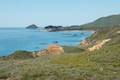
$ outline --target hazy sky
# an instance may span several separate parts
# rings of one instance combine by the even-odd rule
[[[113,14],[119,14],[120,12],[120,0],[0,0],[0,27],[24,27],[30,24],[36,24],[39,26],[43,26],[41,27],[48,25],[64,25],[62,26],[71,25],[79,25],[88,22],[92,21],[102,16],[105,16]]]

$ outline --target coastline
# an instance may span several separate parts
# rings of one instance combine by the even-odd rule
[[[85,32],[90,31],[91,32],[95,32],[95,30],[65,30],[67,29],[63,30],[59,30],[51,31],[53,30],[50,31],[45,29],[45,31],[50,32]]]
[[[62,31],[55,31],[56,32],[93,32],[93,33],[97,31],[93,30],[64,30]],[[53,32],[54,32],[54,31],[53,31]]]
[[[30,33],[30,35],[36,33],[35,34],[35,35],[38,34],[40,35],[36,35],[38,36],[33,38],[35,39],[32,39],[32,42],[36,43],[31,45],[33,45],[33,47],[31,46],[29,50],[29,46],[27,49],[21,49],[23,48],[15,50],[14,48],[11,52],[9,49],[13,49],[6,44],[5,43],[6,47],[7,45],[8,47],[4,48],[4,50],[1,50],[1,56],[7,56],[14,53],[15,51],[19,50],[34,51],[39,50],[47,48],[48,45],[50,44],[51,44],[57,41],[58,43],[59,41],[59,45],[64,46],[77,46],[80,42],[81,40],[85,40],[83,39],[88,37],[87,36],[88,34],[88,36],[93,34],[94,31],[89,30],[91,31],[85,30],[74,30],[62,31],[58,31],[54,33],[55,32],[50,33],[47,31],[48,32],[44,31],[46,32],[43,31],[39,32],[38,30],[36,31],[33,30],[33,32],[30,30],[22,29],[22,30],[25,30],[21,33],[21,32],[21,28],[20,31],[19,29],[15,29],[19,31],[17,31],[15,31],[21,35],[16,35],[18,36],[16,37],[20,38],[19,37],[20,36],[21,39],[22,38],[22,37],[21,34],[23,35],[23,34],[27,34],[28,35],[23,36],[25,37],[28,37],[29,36],[27,33],[31,32]],[[49,38],[50,40],[51,38],[51,42],[48,42],[48,44],[47,43],[46,41],[48,40],[44,41],[40,41],[36,42],[34,41],[36,38],[40,40],[41,39],[43,38],[41,37],[42,38],[37,38],[41,35],[41,36],[45,34],[46,37],[50,35],[51,37],[54,36],[60,36],[64,38],[65,39],[57,38],[59,37]],[[26,41],[26,40],[25,38],[24,44],[19,44],[21,45],[24,45]],[[42,43],[46,43],[45,45],[47,47],[44,47],[44,45]],[[83,35],[85,36],[83,37],[85,38],[80,37],[81,36]],[[19,40],[13,40],[15,41],[19,41],[21,40],[19,39]],[[65,42],[61,42],[61,40],[63,41]],[[31,42],[27,43],[29,42],[26,43],[28,44]],[[41,34],[42,32],[44,34]],[[9,42],[10,41],[6,42],[9,43]],[[13,43],[11,42],[10,42],[11,44]],[[13,46],[15,46],[14,43]],[[17,45],[19,46],[19,45],[18,43]],[[6,48],[7,51],[5,51]],[[59,32],[61,33],[56,33]],[[65,36],[64,34],[65,31]],[[15,34],[10,34],[13,35]],[[47,36],[46,34],[47,32]],[[46,39],[45,37],[44,39]],[[8,32],[8,29],[7,30]],[[89,33],[86,33],[87,32]],[[69,35],[66,35],[67,34]],[[75,38],[72,38],[73,37]],[[43,45],[43,48],[42,47]]]

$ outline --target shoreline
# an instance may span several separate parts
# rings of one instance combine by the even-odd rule
[[[49,32],[88,32],[86,31],[93,32],[97,32],[94,30],[61,30],[51,31],[45,30],[46,33],[46,31]]]
[[[93,30],[66,30],[64,31],[55,31],[56,32],[93,32],[93,33],[97,31]],[[53,32],[54,32],[54,31],[53,31]]]
[[[57,31],[57,32],[91,32],[92,34],[90,36],[92,36],[94,34],[95,31],[94,30],[65,30],[65,31]],[[81,40],[79,40],[78,44],[75,44],[74,46],[77,46],[77,45],[80,44]],[[5,55],[5,56],[8,56],[14,53],[15,51],[13,51],[13,53],[8,53],[9,55]],[[62,45],[62,44],[58,44],[62,46],[71,46],[71,45]],[[24,50],[24,51],[30,51],[30,50]],[[85,39],[88,38],[87,36],[85,39],[82,40],[85,40]],[[16,50],[16,51],[19,51],[19,50]],[[32,51],[34,51],[33,49]],[[1,55],[0,57],[2,57]],[[46,48],[47,48],[47,47]],[[22,50],[21,50],[22,51]],[[3,55],[4,56],[4,55]]]

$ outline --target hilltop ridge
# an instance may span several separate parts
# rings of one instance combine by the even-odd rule
[[[92,22],[85,24],[81,25],[80,28],[83,29],[91,29],[95,28],[93,29],[100,28],[107,27],[120,26],[120,14],[116,15],[112,15],[104,17],[99,18],[96,20]]]

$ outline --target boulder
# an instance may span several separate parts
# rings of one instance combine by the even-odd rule
[[[48,46],[48,48],[40,51],[34,52],[32,54],[33,57],[38,57],[50,55],[59,55],[63,53],[64,53],[64,49],[60,46],[56,44],[52,44]]]
[[[63,53],[64,53],[64,51],[63,47],[60,46],[56,44],[51,44],[50,46],[49,44],[47,51],[48,49],[49,54],[59,55]]]

